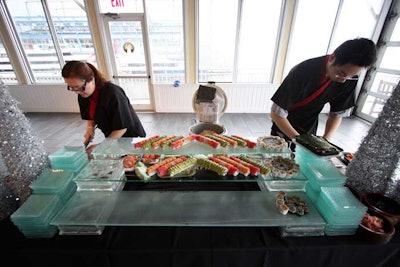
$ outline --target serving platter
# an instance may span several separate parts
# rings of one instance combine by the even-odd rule
[[[297,143],[298,143],[302,145],[309,150],[319,156],[329,156],[336,155],[340,154],[343,150],[343,149],[336,145],[326,140],[325,138],[311,134],[303,134],[305,135],[300,135],[295,138]]]

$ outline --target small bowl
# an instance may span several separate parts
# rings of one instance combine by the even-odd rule
[[[375,244],[385,244],[389,242],[391,240],[395,233],[395,228],[393,224],[385,217],[378,213],[374,211],[369,209],[367,212],[372,216],[376,216],[382,219],[383,221],[383,232],[376,231],[369,228],[361,223],[360,224],[356,234],[359,237],[365,241]]]
[[[400,221],[400,204],[394,200],[382,194],[378,193],[366,193],[363,198],[363,201],[366,206],[370,209],[382,215],[388,219],[394,226],[398,224]]]
[[[200,124],[192,125],[189,129],[189,133],[192,134],[202,134],[203,131],[209,131],[214,132],[218,134],[226,134],[227,132],[226,128],[222,125],[213,123],[198,123]]]

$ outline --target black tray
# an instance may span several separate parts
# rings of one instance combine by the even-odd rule
[[[341,151],[342,153],[343,149],[332,143],[326,140],[325,138],[311,134],[307,135],[300,135],[296,137],[296,142],[302,145],[306,148],[310,150],[312,152],[320,156],[325,156],[338,155]]]

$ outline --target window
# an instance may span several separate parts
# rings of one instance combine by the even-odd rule
[[[33,79],[32,83],[47,83],[62,82],[61,69],[65,63],[71,60],[84,60],[95,64],[95,55],[89,25],[87,19],[83,1],[63,0],[64,1],[52,0],[45,1],[43,6],[41,0],[6,0],[6,4],[20,41],[22,45],[22,49],[28,63],[27,67],[33,75]]]
[[[344,0],[328,0],[324,1],[316,0],[301,0],[297,3],[292,32],[284,72],[284,76],[288,73],[293,66],[306,59],[322,55],[333,52],[335,48],[345,41],[359,37],[372,38],[374,35],[374,31],[382,9],[383,1],[374,1],[364,0],[360,1]],[[310,10],[319,10],[322,12],[310,12]]]
[[[47,0],[49,9],[57,36],[58,43],[62,52],[64,61],[67,62],[71,60],[77,60],[86,61],[96,65],[94,46],[92,40],[91,32],[87,18],[83,1],[71,1]]]
[[[367,0],[354,1],[350,0],[344,0],[341,7],[338,11],[337,25],[336,26],[333,33],[333,38],[331,46],[332,50],[348,39],[352,39],[358,37],[362,37],[371,38],[374,34],[376,28],[377,22],[380,17],[380,15],[385,0],[377,0],[373,1]]]
[[[152,61],[153,79],[153,83],[172,83],[176,80],[185,81],[185,63],[183,23],[183,13],[182,0],[151,0],[146,2],[147,18],[149,33],[151,57]]]
[[[242,10],[242,18],[238,50],[237,73],[236,82],[264,82],[272,80],[273,70],[276,51],[278,32],[280,28],[279,22],[280,18],[282,1],[245,1]],[[255,33],[254,29],[258,29]]]
[[[365,89],[360,95],[358,101],[359,104],[356,111],[357,116],[358,116],[372,122],[378,117],[386,103],[387,99],[389,99],[400,81],[400,70],[398,62],[398,56],[400,52],[400,47],[399,43],[400,37],[400,21],[398,16],[392,16],[392,19],[386,20],[384,28],[385,28],[380,37],[381,42],[378,48],[378,53],[379,57],[377,62],[374,67],[369,70],[367,74],[371,78],[365,81],[363,85]],[[400,6],[400,2],[396,2],[388,13],[393,15]]]
[[[272,78],[274,65],[282,6],[282,0],[265,1],[261,0],[247,1],[238,0],[234,1],[228,0],[203,0],[198,2],[199,7],[198,32],[199,61],[198,64],[198,78],[199,82],[215,81],[216,82],[233,82],[244,83],[271,82]]]
[[[14,71],[9,58],[6,52],[3,41],[0,36],[0,83],[11,84],[17,84],[18,82]]]
[[[289,46],[286,59],[283,77],[284,78],[293,66],[294,66],[306,59],[326,54],[329,44],[331,34],[334,27],[335,18],[338,8],[339,0],[325,0],[327,1],[314,0],[300,1],[297,4],[292,24],[291,35],[289,42]],[[312,10],[316,12],[309,12]],[[317,10],[321,10],[318,13]]]

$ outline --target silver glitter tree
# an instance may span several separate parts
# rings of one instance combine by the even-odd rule
[[[18,103],[11,95],[8,88],[0,80],[0,150],[3,163],[1,168],[0,185],[0,220],[6,217],[10,214],[30,196],[31,192],[29,185],[40,175],[44,168],[49,166],[48,154],[45,149],[42,141],[32,134],[30,122],[18,107]]]
[[[379,116],[373,124],[362,142],[352,161],[349,165],[346,172],[348,184],[356,189],[362,194],[369,192],[383,193],[400,202],[400,183],[399,170],[400,146],[400,82],[393,92],[391,97],[387,101]]]

